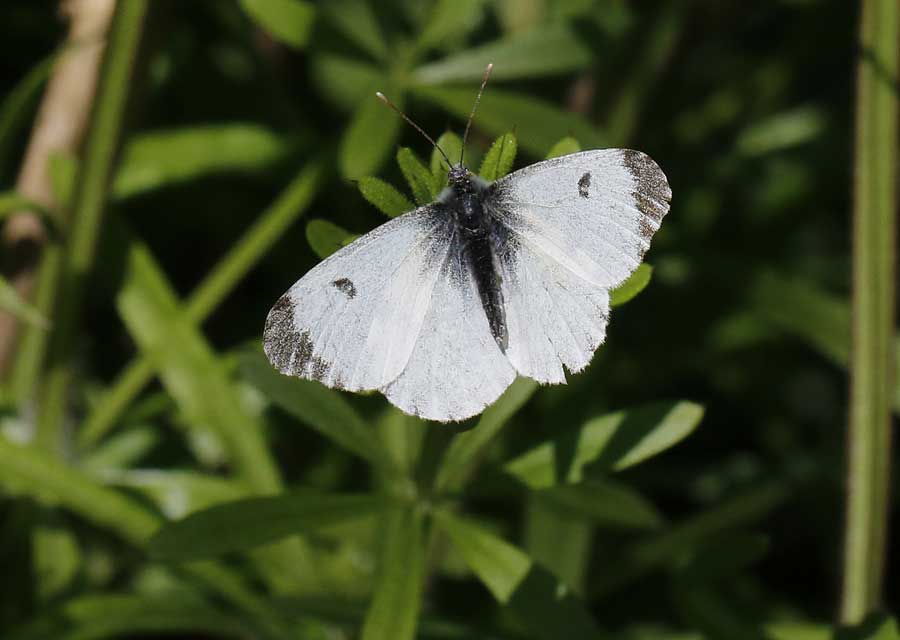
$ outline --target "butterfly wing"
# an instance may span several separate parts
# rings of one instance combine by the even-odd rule
[[[264,349],[271,363],[282,373],[320,381],[328,386],[356,391],[380,389],[398,377],[406,366],[429,309],[432,293],[448,254],[452,232],[449,215],[440,204],[431,204],[391,220],[328,257],[292,286],[275,304],[268,315],[264,332]]]
[[[460,242],[455,238],[434,288],[429,308],[408,364],[401,375],[383,390],[388,399],[405,412],[427,419],[442,421],[461,420],[478,414],[497,399],[515,378],[515,371],[496,343],[480,298],[470,263],[465,259]]]
[[[604,339],[609,310],[609,290],[624,281],[640,263],[669,207],[671,192],[664,174],[655,162],[640,151],[609,149],[580,152],[534,164],[494,182],[486,197],[484,205],[507,237],[498,247],[499,263],[508,334],[507,357],[520,374],[548,383],[565,382],[563,365],[574,373],[584,368]]]

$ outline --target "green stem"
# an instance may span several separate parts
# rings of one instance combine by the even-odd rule
[[[897,151],[898,129],[897,83],[900,64],[900,5],[894,0],[863,0],[861,4],[861,54],[858,62],[853,223],[853,248],[852,343],[850,369],[850,402],[848,436],[848,468],[841,622],[854,625],[879,607],[883,580],[887,523],[895,311],[896,269],[896,227],[898,156]]]
[[[188,321],[199,323],[206,319],[281,236],[285,231],[309,206],[322,180],[324,163],[317,159],[304,168],[273,204],[245,234],[190,296],[184,307]],[[101,398],[79,431],[78,439],[80,447],[85,448],[99,441],[109,430],[155,374],[155,367],[147,357],[139,356],[129,364],[113,385]]]
[[[108,189],[121,136],[122,126],[148,6],[148,0],[131,0],[117,4],[101,71],[99,85],[73,202],[68,242],[61,264],[61,275],[53,320],[54,330],[49,343],[47,376],[42,389],[37,432],[39,442],[54,449],[59,447],[66,399],[72,377],[71,358],[87,279],[93,264],[98,235],[107,199]]]

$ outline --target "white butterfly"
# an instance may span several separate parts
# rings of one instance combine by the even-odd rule
[[[459,421],[478,414],[497,399],[519,374],[544,383],[565,383],[564,367],[573,374],[585,368],[604,339],[609,315],[609,292],[635,271],[668,209],[672,193],[663,172],[648,155],[628,149],[601,149],[575,153],[531,165],[489,184],[468,172],[461,162],[449,169],[448,186],[434,202],[389,221],[325,259],[291,287],[271,308],[264,331],[264,349],[271,363],[283,374],[317,380],[330,387],[353,391],[378,390],[405,413],[436,421]]]

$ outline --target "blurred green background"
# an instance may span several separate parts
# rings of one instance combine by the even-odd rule
[[[438,638],[829,639],[840,585],[849,322],[852,113],[858,15],[855,3],[823,0],[625,2],[614,0],[238,0],[122,0],[108,45],[118,57],[103,68],[94,121],[79,144],[45,154],[48,202],[22,190],[21,172],[53,61],[104,40],[102,28],[72,44],[58,3],[17,0],[0,4],[0,211],[8,217],[36,210],[54,232],[24,247],[7,239],[3,255],[9,282],[26,269],[44,275],[26,303],[5,286],[1,306],[20,320],[4,373],[0,521],[0,636],[7,638]],[[403,146],[430,165],[432,149],[372,96],[383,90],[432,135],[460,134],[486,62],[496,64],[466,150],[473,170],[498,136],[511,132],[519,145],[513,169],[541,160],[563,139],[563,148],[630,147],[649,153],[667,173],[673,206],[647,256],[653,275],[637,296],[613,310],[607,340],[588,369],[560,387],[538,388],[520,380],[484,418],[450,426],[404,418],[378,395],[359,396],[277,376],[260,356],[259,338],[270,304],[326,253],[385,221],[367,176],[377,176],[413,199],[407,180],[425,175],[407,155],[403,171],[394,160]],[[226,506],[164,533],[148,543],[161,524],[217,504]],[[896,583],[888,581],[887,609],[898,606]]]

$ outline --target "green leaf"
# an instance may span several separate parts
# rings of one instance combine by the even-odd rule
[[[578,152],[582,150],[581,146],[577,140],[570,136],[566,136],[557,142],[546,155],[546,159],[549,159],[566,155]]]
[[[12,88],[7,90],[0,108],[0,176],[6,175],[9,162],[16,150],[16,138],[27,124],[41,96],[43,88],[53,69],[59,57],[59,50],[34,65]]]
[[[372,100],[375,91],[382,90],[389,82],[380,69],[368,63],[351,58],[325,53],[321,53],[310,59],[312,79],[323,96],[348,111],[360,104],[364,100]]]
[[[48,638],[63,640],[91,640],[162,634],[180,634],[240,639],[255,636],[255,629],[230,611],[210,606],[197,598],[183,598],[178,594],[162,595],[93,595],[80,596],[52,609],[23,627],[11,630],[8,640],[41,640]]]
[[[621,284],[610,292],[610,306],[613,307],[619,306],[631,300],[647,287],[651,279],[653,269],[651,265],[644,263],[639,265],[635,271]]]
[[[827,126],[825,114],[820,108],[806,106],[775,114],[762,121],[752,124],[742,131],[736,141],[737,151],[748,156],[757,156],[780,151],[809,142],[820,136]]]
[[[136,134],[125,147],[113,187],[113,197],[125,198],[152,190],[188,182],[215,173],[234,173],[260,171],[270,167],[285,157],[293,145],[280,135],[258,125],[243,123],[194,126]]]
[[[362,195],[367,201],[389,217],[393,218],[413,209],[414,205],[392,185],[376,177],[363,177],[358,182],[358,187]]]
[[[275,404],[348,451],[377,464],[390,464],[390,457],[381,445],[373,429],[362,420],[340,393],[316,382],[281,375],[266,360],[264,355],[257,351],[248,351],[241,354],[241,370],[245,378]]]
[[[247,484],[234,479],[187,470],[130,469],[118,470],[108,468],[99,471],[98,475],[106,484],[127,489],[144,497],[169,519],[183,518],[193,512],[218,504],[246,497],[253,492]]]
[[[857,625],[840,629],[835,635],[835,640],[900,640],[900,629],[895,619],[883,613],[873,613],[866,618],[863,622]]]
[[[493,63],[492,80],[498,81],[540,77],[568,73],[585,67],[591,60],[590,50],[579,41],[575,33],[563,25],[554,24],[507,37],[487,44],[452,54],[437,61],[423,65],[413,72],[413,80],[420,85],[444,84],[454,82],[480,82],[488,63]]]
[[[614,528],[646,530],[658,529],[664,522],[662,515],[649,501],[636,491],[625,485],[606,479],[601,480],[589,479],[576,484],[554,486],[534,492],[535,498],[558,512],[580,516],[598,524]]]
[[[834,636],[831,627],[827,625],[800,621],[785,621],[783,622],[776,622],[765,625],[765,632],[768,638],[772,640],[834,640]]]
[[[382,60],[387,57],[388,51],[385,38],[382,33],[376,16],[367,0],[330,0],[320,5],[324,16],[348,39],[374,58]]]
[[[145,426],[129,429],[113,435],[80,459],[79,463],[81,468],[95,472],[106,470],[128,468],[143,457],[154,447],[158,444],[162,436],[159,429],[149,426]]]
[[[474,428],[456,436],[440,464],[435,480],[436,491],[456,491],[466,483],[486,450],[509,420],[531,397],[539,386],[535,381],[525,378],[517,378],[498,400],[484,411]]]
[[[424,27],[419,36],[417,44],[420,49],[427,49],[438,46],[462,37],[480,23],[481,17],[481,7],[483,0],[437,0],[432,5],[432,10]]]
[[[527,498],[525,513],[523,537],[524,550],[535,562],[555,575],[567,586],[579,594],[584,593],[584,585],[590,562],[595,526],[585,518],[555,507],[544,501],[537,499],[534,493]],[[565,544],[560,544],[560,540],[565,540]]]
[[[416,511],[414,507],[397,506],[388,510],[384,517],[384,526],[381,538],[381,550],[374,596],[365,618],[361,635],[361,640],[413,640],[416,636],[416,630],[421,605],[425,562],[424,527],[422,514]]]
[[[19,211],[27,211],[35,213],[45,217],[49,217],[50,213],[44,206],[15,192],[2,192],[0,195],[0,218],[4,218]]]
[[[398,138],[402,122],[401,118],[390,112],[374,94],[362,98],[350,123],[339,144],[339,164],[342,175],[348,180],[357,180],[362,177],[375,174],[387,157]],[[388,84],[381,90],[402,109],[405,97],[398,91],[392,89],[393,85]]]
[[[279,495],[243,499],[218,505],[192,514],[183,519],[163,526],[149,542],[148,551],[153,559],[170,562],[182,562],[214,557],[228,553],[246,551],[292,535],[310,533],[376,513],[383,505],[381,499],[366,495],[348,495],[326,494],[309,491],[293,491]]]
[[[313,219],[308,222],[306,228],[306,237],[310,246],[319,257],[324,259],[343,247],[355,240],[358,236],[329,221],[320,219]]]
[[[452,163],[456,163],[461,156],[462,146],[462,140],[458,135],[451,131],[447,131],[440,136],[437,141],[437,145],[446,153]],[[436,191],[439,193],[447,184],[448,172],[449,170],[443,157],[435,147],[432,151],[430,166],[436,185]]]
[[[82,555],[77,541],[71,531],[64,527],[57,514],[48,513],[49,517],[40,519],[33,527],[31,534],[32,553],[38,597],[43,604],[64,593],[64,592],[76,577],[82,564]]]
[[[523,551],[473,523],[461,519],[445,511],[436,511],[435,522],[448,536],[467,564],[499,602],[503,604],[516,615],[529,631],[530,635],[551,640],[563,638],[591,638],[597,636],[598,630],[594,621],[579,600],[548,572],[537,565]]]
[[[538,100],[531,96],[493,88],[485,92],[476,115],[474,126],[495,135],[500,135],[512,129],[516,131],[517,140],[522,149],[537,157],[543,157],[547,150],[563,137],[569,135],[574,136],[588,148],[604,147],[604,134],[583,117],[567,112],[552,104]],[[411,89],[415,95],[440,106],[464,121],[468,118],[475,94],[470,88],[448,87],[422,87]]]
[[[305,48],[312,34],[315,17],[315,8],[312,3],[301,0],[239,0],[240,5],[246,13],[264,29],[277,39],[293,47],[300,49]]]
[[[412,150],[406,147],[402,147],[397,151],[396,160],[408,184],[416,202],[420,206],[431,203],[438,194],[437,185],[433,174],[415,154]]]
[[[512,167],[517,153],[517,141],[514,133],[505,133],[495,140],[483,160],[478,174],[487,181],[494,181],[508,174]]]
[[[672,446],[690,434],[702,419],[703,409],[700,405],[685,401],[650,405],[637,409],[618,412],[590,420],[577,430],[564,433],[516,458],[505,465],[504,470],[532,488],[537,489],[582,481],[589,469],[594,471],[621,470],[645,460]]]
[[[47,318],[35,307],[24,301],[13,286],[7,282],[4,278],[0,277],[0,308],[13,315],[22,321],[42,329],[46,329],[50,326]]]
[[[165,387],[197,434],[210,429],[225,443],[228,456],[241,474],[258,490],[269,491],[280,487],[279,474],[264,442],[261,423],[242,406],[231,382],[209,345],[194,324],[184,314],[173,291],[149,251],[140,243],[132,241],[129,246],[123,284],[117,296],[117,307],[123,321],[140,348],[156,366]]]

